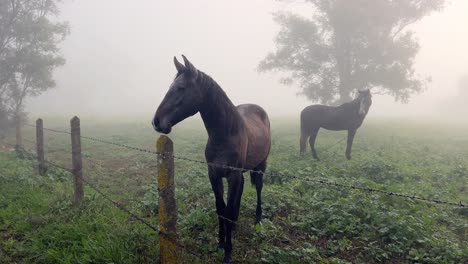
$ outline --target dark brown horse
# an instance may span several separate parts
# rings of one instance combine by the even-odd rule
[[[166,95],[157,110],[152,123],[155,130],[166,134],[170,133],[172,127],[186,118],[200,112],[203,121],[209,136],[205,151],[205,156],[208,163],[224,165],[251,170],[260,171],[251,173],[251,181],[256,187],[257,194],[256,223],[260,221],[262,216],[261,195],[263,184],[263,173],[266,168],[266,162],[269,154],[271,143],[270,123],[267,114],[260,106],[252,104],[244,104],[236,107],[217,83],[211,77],[196,69],[182,54],[185,65],[180,64],[174,56],[174,62],[177,70],[177,74]],[[215,195],[219,226],[219,248],[224,248],[225,253],[224,258],[225,263],[231,262],[232,248],[231,235],[234,223],[238,219],[244,182],[243,171],[228,169],[218,166],[208,165],[209,178]],[[222,177],[226,177],[228,182],[228,189],[227,206],[223,199],[224,191]]]
[[[372,103],[371,94],[369,90],[365,90],[363,91],[359,91],[358,97],[354,100],[336,107],[321,105],[312,105],[304,108],[301,114],[301,127],[300,148],[300,152],[303,153],[306,151],[306,140],[310,137],[309,142],[312,154],[315,159],[319,160],[314,147],[316,138],[320,128],[322,127],[328,130],[332,130],[336,131],[343,130],[348,130],[348,135],[346,153],[346,157],[349,161],[351,158],[351,151],[353,140],[357,130],[362,124],[364,119],[367,114]]]

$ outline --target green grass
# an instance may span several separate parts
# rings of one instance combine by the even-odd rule
[[[272,119],[273,142],[267,172],[282,174],[286,177],[266,177],[263,195],[264,219],[261,225],[253,226],[256,198],[254,189],[247,183],[242,200],[240,217],[234,241],[234,262],[239,263],[415,263],[462,263],[468,261],[468,218],[466,209],[426,203],[375,193],[364,193],[356,190],[336,189],[292,178],[287,175],[310,180],[321,179],[442,200],[468,202],[468,136],[465,132],[467,127],[438,123],[391,120],[368,120],[358,132],[353,149],[353,160],[347,161],[344,156],[345,142],[329,148],[347,135],[343,132],[320,131],[317,141],[317,149],[322,161],[317,163],[308,155],[298,156],[298,123],[296,118]],[[134,221],[90,189],[86,189],[85,203],[79,209],[71,206],[72,184],[70,176],[58,170],[50,170],[46,176],[37,176],[33,170],[34,162],[18,159],[14,154],[0,153],[0,245],[0,263],[156,263],[158,258],[158,235],[144,225]],[[95,142],[83,140],[85,176],[111,197],[151,223],[156,225],[159,202],[156,185],[155,156]],[[200,259],[180,251],[180,262],[220,263],[223,252],[211,253],[217,242],[217,222],[213,197],[205,165],[176,160],[176,196],[178,203],[178,239],[189,250],[204,256]],[[149,122],[84,117],[81,121],[82,134],[154,150],[158,135],[152,131]],[[175,154],[203,161],[207,135],[198,118],[192,118],[175,127],[171,137],[175,144]],[[69,168],[71,161],[69,135],[46,132],[46,158]],[[68,121],[61,118],[44,118],[45,127],[67,129]],[[24,128],[24,138],[32,140],[35,136],[32,128]],[[25,142],[26,147],[33,148],[32,143]]]
[[[82,207],[76,209],[71,205],[72,183],[68,174],[63,172],[51,169],[46,176],[40,177],[32,171],[32,163],[27,161],[21,161],[11,155],[0,154],[0,161],[2,165],[0,180],[0,235],[2,239],[0,243],[0,263],[135,263],[150,262],[158,256],[157,236],[149,232],[145,227],[131,222],[126,215],[112,207],[88,189],[85,201]]]

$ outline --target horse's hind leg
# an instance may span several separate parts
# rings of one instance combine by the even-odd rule
[[[351,129],[349,130],[348,131],[347,147],[346,150],[346,158],[349,160],[351,160],[351,151],[354,138],[355,134],[356,134],[356,130],[355,129]]]
[[[257,200],[256,215],[255,224],[259,223],[262,219],[262,207],[261,202],[262,204],[261,198],[261,194],[263,186],[263,173],[265,172],[266,168],[266,160],[253,169],[257,172],[252,172],[250,173],[251,177],[251,182],[256,188],[257,196]]]
[[[219,231],[218,236],[219,234],[218,248],[225,248],[226,239],[225,220],[219,217],[223,215],[226,207],[223,196],[224,192],[223,184],[221,176],[216,174],[214,169],[209,168],[209,176],[213,192],[214,192],[216,204],[216,210],[218,217],[219,222]]]
[[[320,128],[314,128],[311,133],[309,140],[309,142],[311,149],[312,155],[314,159],[319,160],[319,159],[316,152],[315,148],[315,144],[316,138],[318,134]]]

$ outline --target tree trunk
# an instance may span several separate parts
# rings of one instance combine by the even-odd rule
[[[351,82],[351,38],[345,31],[339,30],[335,28],[335,36],[334,38],[335,52],[339,81],[339,93],[340,97],[337,102],[339,104],[350,101],[351,97],[350,95],[353,88]]]
[[[22,141],[21,124],[21,117],[20,113],[16,113],[15,119],[16,133],[16,146],[17,150],[21,149],[23,144]]]
[[[339,90],[340,97],[338,101],[337,102],[338,105],[351,101],[352,99],[350,95],[350,93],[345,84],[345,83],[349,83],[349,82],[340,78],[340,88],[339,86],[340,92]]]

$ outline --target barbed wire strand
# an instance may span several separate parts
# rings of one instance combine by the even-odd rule
[[[58,152],[65,153],[70,153],[71,151],[71,149],[67,149],[63,147],[61,148],[51,148],[49,144],[45,144],[44,147],[45,152],[50,153],[54,153]],[[35,140],[30,140],[26,138],[23,138],[22,140],[31,144],[33,144],[33,146],[36,146],[37,144]]]
[[[146,149],[142,148],[123,144],[118,143],[93,137],[87,136],[81,136],[82,139],[85,139],[110,145],[112,145],[129,149],[141,152],[158,155],[157,151],[153,151]],[[71,132],[47,128],[43,128],[43,130],[51,132],[66,134],[71,135]],[[24,124],[25,126],[36,127],[35,125],[28,124]]]
[[[395,192],[377,189],[366,187],[362,187],[350,184],[345,184],[333,182],[323,179],[316,180],[312,179],[299,177],[294,175],[288,175],[280,173],[266,173],[259,171],[223,165],[187,158],[186,157],[172,156],[176,159],[182,160],[194,163],[205,164],[209,166],[217,167],[236,171],[258,173],[268,176],[272,177],[293,178],[297,180],[337,187],[364,191],[369,192],[374,192],[384,194],[390,196],[394,196],[434,203],[439,204],[453,205],[461,207],[468,207],[460,201],[461,202],[451,202],[443,201],[439,199],[434,199],[419,197],[415,195],[411,195]]]
[[[109,197],[103,192],[83,177],[83,182],[84,182],[95,191],[101,195],[104,198],[110,202],[119,209],[130,215],[132,217],[150,228],[154,231],[158,233],[159,233],[159,229],[156,228],[144,220],[127,209],[119,203],[113,200]],[[56,164],[47,160],[45,160],[46,163],[52,166],[63,170],[72,174],[74,174],[72,170],[63,166]],[[27,149],[23,149],[23,154],[25,154],[31,158],[37,158],[37,156],[33,154],[29,151]],[[8,145],[12,145],[12,144],[5,142]]]
[[[152,230],[160,235],[164,236],[178,247],[182,249],[187,253],[196,257],[202,259],[202,255],[199,254],[190,250],[184,245],[175,240],[172,239],[170,235],[163,232],[140,217],[132,212],[128,209],[119,203],[113,200],[107,195],[93,184],[87,180],[83,176],[82,180],[92,189],[99,194],[106,200],[108,201],[120,210],[139,222]],[[45,160],[44,162],[52,166],[65,171],[69,173],[73,174],[72,170],[63,166],[61,166],[52,162]],[[31,159],[33,158],[37,158],[37,156],[31,153],[26,149],[22,149],[23,153]],[[17,146],[7,142],[1,141],[4,143],[11,146]]]
[[[85,179],[83,177],[83,182],[84,182],[91,188],[98,193],[105,199],[107,200],[120,210],[126,213],[139,222],[144,225],[148,227],[158,234],[163,236],[167,239],[171,241],[173,243],[178,247],[184,250],[185,252],[190,254],[201,259],[202,257],[201,255],[190,250],[185,246],[180,243],[176,240],[173,240],[171,236],[169,234],[165,233],[156,227],[152,225],[137,215],[133,213],[129,210],[119,203],[113,200],[98,188],[91,183]]]
[[[83,182],[84,182],[91,188],[105,199],[111,203],[116,207],[144,225],[151,229],[157,233],[161,232],[158,228],[152,225],[137,215],[133,213],[129,210],[119,203],[113,200],[93,184],[87,180],[83,177]]]
[[[438,199],[432,199],[394,192],[358,186],[354,185],[337,183],[322,179],[316,180],[307,178],[303,178],[292,175],[287,175],[280,173],[270,173],[225,165],[207,162],[174,155],[172,155],[172,158],[205,165],[242,172],[247,172],[258,173],[272,177],[286,177],[308,182],[321,184],[339,188],[345,188],[364,191],[373,193],[374,192],[397,197],[401,197],[409,199],[439,204],[454,205],[464,208],[467,206],[460,201],[459,203],[454,202],[449,202]],[[158,229],[130,211],[120,204],[114,201],[103,192],[88,181],[83,179],[85,183],[120,210],[126,213],[136,220],[158,233],[165,236],[169,239],[168,235],[163,233]],[[107,144],[110,144],[127,148],[153,154],[160,155],[164,158],[167,158],[169,153],[160,153],[120,144],[94,138],[91,139],[97,141]],[[183,245],[175,241],[171,241],[174,243],[180,248],[181,248],[186,252],[196,257],[201,258],[200,254],[190,251]],[[54,163],[46,160],[46,163],[57,168],[70,172],[73,172],[69,169]],[[218,217],[235,224],[236,222],[221,215],[218,215]],[[16,145],[8,143],[8,145],[16,147]],[[333,147],[339,143],[339,141],[332,146]],[[70,134],[67,131],[63,133]]]
[[[170,235],[165,233],[155,226],[154,226],[125,207],[121,204],[111,199],[107,194],[102,191],[89,181],[87,180],[83,177],[83,182],[85,183],[92,189],[99,194],[106,200],[112,204],[120,210],[130,216],[134,219],[141,223],[160,235],[164,236],[165,238],[169,240],[173,243],[178,247],[182,249],[186,252],[190,254],[199,258],[203,257],[199,254],[187,249],[187,247],[183,245],[176,240],[173,240]],[[67,170],[67,171],[72,172],[71,170]]]
[[[290,177],[298,180],[321,184],[328,186],[352,189],[357,190],[369,192],[374,192],[384,194],[390,196],[403,197],[409,199],[423,201],[431,203],[449,205],[461,207],[466,207],[468,206],[461,201],[459,202],[451,202],[443,201],[439,199],[434,199],[419,197],[415,195],[411,195],[407,194],[388,191],[377,189],[362,187],[354,185],[331,182],[327,180],[315,180],[307,178],[303,178],[292,175],[290,175],[267,173],[261,171],[257,171],[249,169],[241,168],[220,164],[213,163],[199,160],[192,159],[185,157],[173,155],[171,156],[175,159],[182,160],[194,163],[205,164],[212,167],[216,167],[236,171],[258,173],[265,175],[268,175],[272,177]],[[160,153],[153,151],[134,147],[95,138],[91,139],[97,141],[107,144],[110,144],[127,148],[157,155],[165,155],[171,153]],[[60,133],[65,133],[70,134],[70,132],[60,131]],[[229,221],[234,223],[234,221],[227,218],[225,220]],[[340,142],[336,142],[331,148],[339,143]],[[224,219],[223,216],[218,216]],[[85,138],[91,138],[90,136]],[[345,139],[339,140],[341,141]]]
[[[333,182],[326,180],[314,180],[307,178],[301,178],[296,176],[288,175],[288,177],[292,177],[298,180],[311,182],[331,186],[351,189],[364,191],[369,192],[375,192],[391,196],[403,197],[405,198],[422,201],[438,204],[455,205],[461,207],[468,207],[461,202],[452,202],[442,201],[439,199],[433,199],[421,197],[416,197],[418,196],[394,192],[370,188],[362,187],[354,185],[344,184]],[[173,155],[173,158],[181,160],[203,164],[207,164],[209,166],[232,170],[237,171],[245,172],[260,173],[265,175],[276,176],[271,173],[265,173],[261,171],[257,171],[248,169],[212,163]],[[164,153],[160,153],[153,151],[130,146],[108,141],[96,138],[88,137],[82,137],[92,140],[101,142],[106,144],[110,144],[131,149],[157,155],[164,155]],[[70,132],[55,130],[44,128],[44,130],[50,130],[56,132],[62,133],[71,134]],[[346,140],[343,138],[330,147],[328,150],[339,144],[340,142]],[[232,220],[226,218],[226,220],[233,222]],[[287,176],[285,175],[278,175],[281,176]]]
[[[171,156],[175,159],[182,160],[195,163],[204,164],[209,166],[232,170],[235,171],[258,173],[272,177],[288,177],[296,179],[301,181],[305,181],[335,187],[345,188],[369,192],[374,192],[384,194],[390,196],[403,197],[409,199],[423,201],[438,204],[442,204],[455,206],[462,207],[467,207],[467,205],[462,203],[462,201],[458,202],[453,202],[443,201],[439,199],[433,199],[421,197],[400,193],[377,189],[362,187],[354,185],[331,182],[327,180],[315,180],[307,178],[303,178],[292,175],[287,175],[275,173],[265,173],[265,172],[219,164],[203,161],[188,158],[174,155]],[[160,153],[153,151],[145,149],[130,146],[108,141],[96,138],[82,136],[82,138],[88,139],[100,142],[102,143],[114,145],[157,155],[164,155],[167,153]],[[59,133],[72,134],[69,132],[56,130],[45,128],[43,129]],[[331,148],[340,143],[340,141],[344,141],[344,138],[330,147]],[[35,127],[34,125],[24,124],[26,125]],[[226,218],[225,220],[234,221]]]

